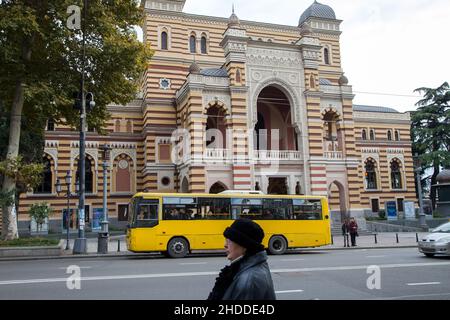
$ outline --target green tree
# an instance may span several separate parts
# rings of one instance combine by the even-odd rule
[[[37,232],[39,233],[42,228],[42,223],[43,225],[52,212],[52,210],[47,203],[43,202],[44,203],[33,204],[30,209],[29,212],[30,218],[34,219],[37,225]]]
[[[79,91],[81,75],[81,59],[83,51],[81,30],[72,30],[67,27],[68,19],[74,16],[67,13],[70,6],[77,5],[82,8],[83,0],[2,0],[0,4],[0,100],[6,106],[10,115],[8,140],[6,157],[12,161],[19,156],[22,116],[26,115],[32,118],[37,115],[54,119],[58,123],[68,124],[78,129],[79,125],[79,114],[73,107],[73,93]],[[141,25],[144,15],[143,9],[138,6],[135,0],[120,0],[112,1],[90,0],[86,12],[87,19],[82,19],[85,38],[86,66],[86,90],[95,93],[96,108],[87,117],[88,126],[101,133],[105,132],[103,128],[108,117],[106,106],[111,102],[125,104],[135,97],[140,76],[145,69],[152,54],[149,46],[138,41],[134,26]],[[7,239],[13,239],[18,237],[16,217],[14,207],[3,207],[3,223],[2,236]],[[2,182],[2,192],[6,194],[16,189],[16,182],[6,174]]]
[[[428,88],[419,88],[414,91],[423,94],[423,99],[417,102],[418,109],[412,113],[412,130],[411,132],[413,144],[413,152],[418,153],[423,171],[432,169],[433,173],[431,177],[431,187],[437,183],[436,178],[440,172],[441,168],[450,166],[450,89],[449,84],[446,82],[436,89]],[[430,191],[430,197],[435,209],[436,199],[436,190],[433,186]]]

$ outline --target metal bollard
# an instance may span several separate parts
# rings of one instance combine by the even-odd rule
[[[416,242],[418,243],[419,242],[418,233],[416,233]]]
[[[399,237],[397,232],[396,235],[396,242],[399,243]]]
[[[118,239],[118,243],[117,252],[120,252],[120,239]]]
[[[332,234],[331,237],[331,244],[334,245],[334,238]]]
[[[375,244],[379,243],[378,242],[377,239],[377,235],[375,232],[374,236],[375,240]]]

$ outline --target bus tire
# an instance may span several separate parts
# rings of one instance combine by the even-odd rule
[[[286,239],[282,236],[276,235],[277,236],[272,236],[269,242],[268,246],[268,250],[270,254],[275,255],[281,255],[285,253],[287,249],[287,243]]]
[[[167,248],[167,252],[170,257],[173,258],[184,258],[189,252],[189,244],[187,240],[183,238],[179,237],[175,237],[169,241]]]

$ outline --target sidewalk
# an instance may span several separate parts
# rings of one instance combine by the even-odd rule
[[[314,248],[308,248],[296,249],[296,251],[321,251],[344,250],[371,249],[413,248],[417,248],[416,233],[380,233],[376,235],[377,244],[375,241],[375,235],[366,235],[357,237],[356,241],[357,247],[344,247],[344,240],[343,236],[334,236],[332,245]],[[131,257],[159,255],[159,253],[144,253],[146,254],[133,253],[127,250],[125,235],[115,236],[110,237],[108,245],[108,254],[97,254],[98,238],[87,238],[87,254],[73,254],[74,239],[69,240],[70,250],[64,250],[66,246],[66,242],[64,239],[60,256],[44,257],[46,256],[0,258],[0,261],[11,260],[57,259],[84,258],[111,257]],[[197,251],[194,253],[209,253],[220,254],[220,251],[210,251]],[[428,233],[418,233],[417,236],[419,240]],[[397,234],[398,236],[398,244],[397,241]]]

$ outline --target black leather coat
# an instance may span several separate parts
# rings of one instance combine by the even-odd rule
[[[233,281],[226,291],[223,297],[223,300],[275,300],[276,298],[272,280],[267,260],[267,255],[265,251],[262,251],[254,255],[245,258],[241,263],[240,268]]]

